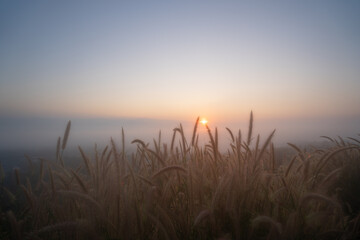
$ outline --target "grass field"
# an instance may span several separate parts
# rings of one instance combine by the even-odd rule
[[[160,134],[150,144],[137,138],[131,143],[138,147],[134,153],[126,153],[124,130],[121,143],[112,141],[103,149],[94,148],[93,152],[85,152],[79,146],[79,154],[83,161],[75,166],[71,160],[63,157],[70,131],[70,121],[62,138],[59,137],[54,160],[28,157],[28,169],[15,169],[10,176],[5,176],[1,168],[1,208],[0,239],[358,239],[360,235],[360,151],[360,140],[353,138],[327,138],[331,147],[301,149],[295,145],[289,144],[293,151],[293,155],[280,160],[275,154],[276,150],[272,143],[274,132],[262,139],[253,134],[253,118],[251,113],[249,128],[245,135],[240,131],[234,132],[227,128],[231,141],[226,151],[219,151],[218,131],[207,126],[208,142],[203,145],[199,144],[197,130],[199,119],[195,123],[192,136],[186,136],[181,125],[174,129],[171,143],[163,143]],[[14,178],[15,185],[5,184],[6,178]]]

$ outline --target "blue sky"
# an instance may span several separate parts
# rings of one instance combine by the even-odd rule
[[[262,119],[312,118],[344,116],[349,118],[360,116],[360,1],[354,1],[38,1],[5,1],[0,1],[0,116],[112,117],[152,118],[190,121],[200,115],[215,121],[234,121],[247,119],[251,109]]]

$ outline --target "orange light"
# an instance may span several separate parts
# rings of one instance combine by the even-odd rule
[[[204,125],[206,125],[208,122],[204,117],[200,122]]]

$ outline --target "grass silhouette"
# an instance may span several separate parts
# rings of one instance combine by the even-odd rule
[[[261,146],[259,136],[253,137],[253,116],[251,112],[247,137],[243,140],[241,130],[236,134],[227,128],[231,141],[227,150],[223,152],[219,151],[218,130],[206,126],[210,141],[201,146],[198,142],[197,126],[200,122],[197,118],[189,143],[181,124],[174,129],[171,144],[163,143],[160,136],[150,144],[138,139],[131,142],[138,147],[134,153],[127,153],[125,149],[125,135],[123,130],[120,146],[111,139],[110,144],[103,149],[95,147],[92,158],[79,147],[82,163],[77,167],[68,167],[63,157],[71,125],[69,121],[63,139],[58,138],[55,160],[42,159],[38,161],[26,156],[32,169],[27,175],[15,168],[17,186],[11,190],[1,185],[1,201],[13,207],[1,208],[0,238],[7,239],[357,239],[360,235],[359,189],[357,184],[360,174],[360,141],[353,138],[349,140],[326,138],[332,143],[332,147],[303,150],[293,144],[288,145],[294,149],[296,154],[281,164],[276,163],[275,150],[271,141],[274,136],[275,131],[270,134]]]

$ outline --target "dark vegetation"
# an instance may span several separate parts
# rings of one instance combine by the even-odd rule
[[[360,239],[360,141],[354,138],[336,139],[325,137],[330,143],[330,147],[301,149],[290,143],[293,154],[284,153],[281,158],[271,142],[274,132],[260,142],[260,136],[253,137],[251,114],[249,131],[247,135],[227,129],[231,142],[226,152],[219,153],[217,129],[208,129],[209,142],[203,146],[198,143],[197,120],[191,137],[187,139],[181,126],[174,128],[172,143],[162,143],[161,134],[151,143],[146,143],[137,138],[131,143],[138,147],[134,153],[125,153],[125,133],[120,144],[111,140],[110,145],[102,149],[95,148],[91,156],[79,147],[82,162],[63,159],[70,128],[69,122],[63,138],[59,138],[54,160],[27,156],[27,165],[16,168],[9,174],[5,174],[1,166],[0,175],[0,239],[345,239]]]

